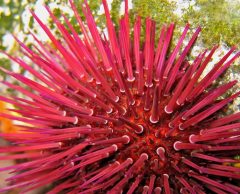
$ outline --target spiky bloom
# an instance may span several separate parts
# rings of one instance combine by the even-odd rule
[[[65,21],[64,25],[46,8],[62,35],[59,41],[32,11],[32,15],[49,37],[53,46],[42,42],[32,34],[36,44],[32,50],[17,39],[27,57],[40,68],[40,72],[34,69],[20,58],[8,56],[36,77],[36,82],[20,74],[4,70],[8,74],[31,89],[5,82],[3,84],[26,95],[26,99],[14,96],[10,98],[2,96],[0,99],[16,106],[18,109],[12,111],[19,113],[22,117],[1,114],[1,116],[27,123],[29,127],[24,127],[25,132],[3,136],[14,142],[12,146],[0,148],[0,153],[13,153],[1,157],[1,159],[25,159],[20,163],[0,170],[13,170],[16,174],[7,180],[12,184],[0,190],[3,191],[19,188],[25,192],[53,182],[53,189],[48,193],[53,194],[62,191],[66,193],[128,193],[167,193],[240,193],[240,188],[236,181],[240,179],[240,169],[233,166],[240,160],[234,158],[240,151],[240,112],[220,118],[221,110],[240,94],[236,93],[223,99],[218,98],[237,83],[234,81],[214,87],[213,83],[231,64],[240,54],[233,48],[210,70],[206,76],[199,79],[217,48],[200,53],[192,63],[186,59],[201,29],[196,29],[186,46],[182,45],[189,29],[188,23],[174,49],[170,53],[169,48],[175,24],[162,27],[157,47],[153,46],[158,35],[155,34],[155,21],[146,18],[146,33],[144,42],[140,44],[141,19],[137,16],[133,30],[133,41],[130,34],[128,7],[126,2],[125,15],[120,21],[118,33],[111,20],[106,0],[103,0],[107,24],[108,36],[99,33],[86,0],[82,9],[86,19],[86,24],[81,19],[72,0],[69,1],[82,32],[83,37],[78,35],[66,17],[62,15]]]

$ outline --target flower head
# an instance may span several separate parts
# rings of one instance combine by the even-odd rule
[[[5,82],[3,84],[26,95],[27,99],[14,96],[10,98],[1,96],[0,99],[19,107],[11,111],[17,112],[21,117],[4,114],[0,115],[10,119],[18,120],[30,124],[23,129],[29,133],[2,135],[12,141],[14,145],[0,148],[1,153],[13,153],[10,155],[0,156],[0,159],[24,159],[22,163],[7,167],[0,170],[13,170],[18,173],[7,180],[12,184],[1,191],[19,188],[24,192],[52,183],[54,188],[48,193],[57,193],[61,191],[68,193],[155,193],[163,191],[167,194],[174,193],[239,193],[240,187],[236,185],[240,175],[239,168],[230,165],[240,162],[236,157],[240,149],[240,114],[236,113],[225,117],[220,117],[221,110],[239,96],[240,91],[223,99],[218,99],[238,82],[234,81],[217,86],[213,84],[240,54],[234,47],[200,80],[202,74],[216,50],[217,46],[209,51],[205,50],[198,55],[193,62],[188,61],[188,56],[200,32],[200,27],[196,29],[186,45],[183,44],[189,30],[189,24],[186,25],[174,49],[169,50],[174,28],[174,23],[162,27],[157,47],[153,46],[158,36],[155,32],[155,22],[148,17],[145,22],[146,31],[144,42],[140,42],[141,26],[143,22],[137,16],[133,29],[132,39],[127,5],[123,16],[120,20],[118,33],[111,20],[106,0],[102,0],[106,17],[108,35],[100,34],[86,0],[81,8],[86,18],[85,24],[81,19],[72,0],[69,0],[82,33],[80,37],[67,18],[63,15],[64,25],[55,17],[48,7],[45,7],[63,37],[59,41],[36,14],[32,12],[33,17],[47,34],[53,46],[42,42],[32,33],[36,43],[32,50],[16,38],[28,58],[39,67],[40,71],[36,70],[20,58],[8,56],[36,77],[37,82],[22,75],[1,69],[31,89]]]

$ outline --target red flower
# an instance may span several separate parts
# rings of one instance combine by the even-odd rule
[[[9,75],[29,87],[31,91],[21,86],[3,82],[7,86],[24,94],[29,98],[24,99],[14,96],[10,98],[0,96],[0,100],[11,103],[19,108],[13,112],[21,113],[21,117],[13,116],[9,114],[0,114],[6,118],[22,121],[29,124],[25,129],[28,133],[12,134],[1,134],[14,143],[11,147],[0,147],[0,153],[13,153],[12,155],[0,156],[1,160],[22,158],[24,162],[0,170],[12,170],[18,173],[9,179],[10,186],[0,189],[4,191],[19,187],[24,192],[52,183],[54,188],[48,193],[57,193],[61,191],[65,193],[133,193],[159,193],[163,190],[166,194],[175,193],[240,193],[240,188],[236,183],[240,176],[240,169],[226,164],[234,164],[240,161],[234,158],[240,151],[240,117],[239,113],[220,118],[220,111],[235,98],[239,96],[240,92],[221,100],[218,98],[237,83],[233,81],[216,87],[212,84],[231,64],[240,54],[233,48],[216,64],[204,78],[199,79],[217,48],[200,53],[191,65],[187,58],[201,28],[196,30],[184,48],[183,43],[189,29],[188,23],[175,47],[170,53],[169,48],[173,32],[174,24],[162,27],[157,48],[154,47],[155,39],[155,21],[146,18],[146,33],[143,47],[140,41],[141,19],[137,17],[133,30],[133,41],[130,34],[128,9],[126,5],[124,17],[120,20],[119,32],[117,33],[111,20],[106,0],[103,0],[107,24],[108,36],[100,35],[86,0],[83,6],[83,12],[86,18],[86,26],[81,19],[72,1],[70,0],[71,6],[83,34],[83,39],[78,35],[64,14],[65,26],[61,23],[46,6],[46,8],[64,38],[60,42],[33,11],[32,15],[49,37],[54,47],[43,43],[34,36],[35,44],[33,51],[17,39],[27,57],[40,68],[39,72],[18,57],[8,56],[36,77],[38,81],[34,81],[20,74],[4,70]]]

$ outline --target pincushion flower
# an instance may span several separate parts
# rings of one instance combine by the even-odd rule
[[[107,1],[102,0],[105,11],[108,36],[98,30],[86,0],[81,8],[87,21],[83,22],[72,0],[69,1],[82,33],[78,35],[66,16],[62,15],[64,24],[46,7],[49,14],[63,37],[59,40],[33,11],[32,14],[35,20],[47,34],[53,46],[42,42],[33,34],[35,42],[32,50],[16,38],[24,53],[41,70],[36,70],[19,57],[8,56],[36,77],[37,81],[32,80],[20,74],[1,69],[28,88],[7,82],[1,82],[9,87],[24,94],[28,98],[10,97],[1,97],[0,99],[19,107],[11,111],[21,114],[21,117],[4,114],[0,116],[30,124],[25,130],[32,133],[1,135],[13,142],[11,146],[0,148],[0,153],[14,153],[10,155],[1,156],[1,160],[20,158],[24,162],[0,169],[3,170],[12,170],[17,173],[8,179],[10,185],[0,190],[3,191],[20,188],[23,193],[52,183],[52,189],[47,193],[52,194],[61,192],[66,193],[157,193],[240,193],[240,187],[236,184],[240,178],[240,169],[234,166],[240,160],[233,157],[240,153],[240,112],[222,117],[220,111],[240,95],[240,91],[224,98],[219,98],[236,84],[235,80],[217,86],[213,84],[240,55],[233,46],[202,79],[199,78],[217,50],[217,46],[199,53],[193,62],[188,61],[188,56],[201,30],[199,26],[191,36],[187,35],[190,25],[186,25],[174,49],[169,50],[174,28],[174,23],[162,27],[160,35],[155,33],[155,22],[148,17],[144,23],[141,18],[137,17],[132,30],[129,23],[128,2],[125,2],[125,14],[120,20],[118,33],[110,17]],[[141,25],[145,25],[146,30],[144,42],[140,42]],[[188,38],[187,45],[182,43]],[[158,39],[157,47],[153,44]]]

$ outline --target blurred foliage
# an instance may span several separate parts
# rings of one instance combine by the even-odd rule
[[[26,4],[25,3],[21,3],[21,1],[9,0],[0,0],[0,50],[5,50],[6,48],[7,47],[3,46],[3,36],[8,32],[12,32],[15,26],[16,27],[17,25],[20,26],[22,29],[23,25],[21,18],[21,14],[25,8]],[[0,56],[0,65],[5,68],[9,69],[11,64],[9,60],[5,58],[1,58]],[[0,75],[1,75],[5,76],[4,75],[0,70]]]
[[[157,25],[161,27],[164,23],[167,23],[176,22],[178,18],[174,11],[176,8],[176,4],[174,1],[162,0],[161,1],[157,0],[132,0],[133,4],[133,11],[142,17],[147,18],[145,17],[150,17],[155,20]]]
[[[6,69],[10,69],[11,67],[11,63],[9,59],[5,58],[0,58],[0,66],[6,68]],[[1,71],[0,70],[0,75],[2,75],[5,79],[5,76],[3,72]]]
[[[160,0],[133,0],[133,11],[144,17],[151,17],[155,20],[160,27],[163,23],[175,22],[179,26],[184,26],[188,22],[191,24],[192,28],[196,28],[198,26],[202,26],[202,32],[201,36],[202,44],[206,47],[211,47],[216,44],[223,43],[227,44],[229,46],[238,45],[240,42],[240,0],[178,0],[174,1],[166,0],[158,1]],[[179,10],[183,14],[181,15],[176,11],[179,5],[180,7],[184,4],[183,8]],[[179,27],[175,31],[176,34],[180,34]]]
[[[222,42],[226,43],[229,46],[236,45],[240,43],[240,1],[238,0],[197,0],[193,1],[193,0],[189,2],[193,2],[188,8],[184,9],[183,20],[188,21],[195,27],[199,25],[203,27],[201,39],[204,45],[211,45],[218,44]]]
[[[23,25],[21,18],[21,14],[25,8],[26,4],[27,3],[21,3],[21,1],[11,0],[0,0],[0,27],[1,25],[0,32],[0,37],[2,41],[3,34],[4,36],[7,31],[12,32],[14,27],[17,25],[20,25],[22,29]],[[1,40],[0,49],[5,49],[2,44],[2,42]]]
[[[176,8],[176,3],[172,1],[164,0],[158,1],[160,0],[132,0],[133,5],[133,9],[132,11],[135,15],[139,15],[143,18],[151,18],[156,21],[156,45],[157,47],[158,39],[160,34],[161,28],[163,24],[169,24],[172,22],[176,22],[178,17],[177,16],[174,12]],[[142,26],[143,30],[141,30],[141,39],[143,42],[145,35],[145,24],[143,19],[142,22]],[[175,36],[179,35],[180,31],[175,30],[174,32],[174,36]]]
[[[116,24],[119,22],[120,12],[119,12],[121,4],[121,0],[114,0],[111,5],[111,17],[115,25]]]

